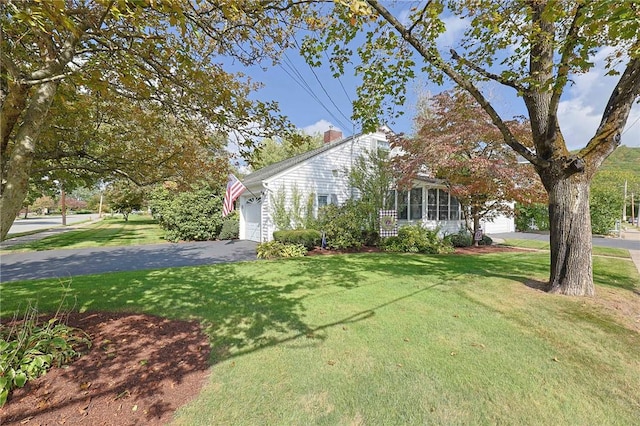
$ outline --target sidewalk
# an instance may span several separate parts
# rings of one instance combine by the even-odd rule
[[[637,242],[637,249],[629,249],[629,252],[633,261],[634,262],[639,273],[640,273],[640,230],[636,229],[630,229],[626,230],[621,233],[621,238],[625,240],[633,241]]]

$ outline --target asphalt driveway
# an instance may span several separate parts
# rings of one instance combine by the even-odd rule
[[[169,243],[150,245],[119,247],[107,247],[83,249],[55,250],[1,255],[0,261],[0,282],[4,283],[13,281],[46,278],[67,278],[73,276],[161,268],[204,265],[252,260],[256,260],[256,242],[243,240],[193,242],[173,244]]]

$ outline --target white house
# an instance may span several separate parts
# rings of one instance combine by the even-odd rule
[[[290,209],[293,204],[293,195],[295,191],[304,205],[312,195],[314,212],[317,213],[318,208],[330,203],[341,204],[350,198],[358,198],[357,190],[349,186],[344,170],[348,170],[356,159],[368,151],[379,148],[388,149],[389,145],[384,128],[375,133],[361,134],[343,138],[341,132],[330,130],[324,133],[324,146],[316,149],[265,167],[246,176],[242,182],[247,188],[237,200],[237,205],[240,215],[240,238],[260,242],[271,241],[276,228],[273,218],[273,202],[284,193],[286,206]],[[421,223],[432,230],[438,227],[446,234],[458,232],[464,225],[458,201],[446,192],[446,186],[441,182],[431,179],[414,180],[413,188],[407,191],[394,191],[395,205],[389,207],[397,209],[399,225]],[[484,233],[511,232],[515,229],[513,219],[504,216],[483,224]]]

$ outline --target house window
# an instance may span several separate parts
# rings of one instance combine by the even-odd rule
[[[338,199],[337,194],[321,194],[317,196],[317,202],[318,208],[320,208],[329,204],[338,204]]]
[[[438,197],[438,189],[428,189],[427,202],[427,220],[436,220],[437,218],[438,205],[437,201]]]
[[[395,207],[398,214],[398,219],[403,220],[418,220],[423,218],[423,199],[422,188],[415,188],[408,191],[390,191],[387,198],[387,202],[385,204],[385,208],[390,209],[394,209],[394,199],[396,203]]]
[[[422,188],[415,188],[410,191],[410,216],[411,220],[422,219],[423,215],[423,207],[422,203],[423,201],[423,197]]]
[[[445,191],[440,189],[428,189],[427,198],[427,220],[438,220],[442,221],[449,220],[460,220],[460,205],[458,200]]]
[[[441,190],[438,190],[438,220],[444,221],[449,219],[449,194]]]
[[[390,150],[390,145],[388,141],[384,140],[377,140],[376,139],[375,144],[376,149],[387,152],[391,151]]]
[[[408,211],[409,191],[397,191],[397,207],[398,219],[403,220],[408,220]]]

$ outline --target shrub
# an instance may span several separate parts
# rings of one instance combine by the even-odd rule
[[[306,247],[300,244],[284,244],[278,241],[271,241],[267,242],[261,243],[257,245],[257,257],[261,259],[271,259],[295,257],[301,257],[306,255],[307,251]]]
[[[165,238],[170,241],[203,241],[216,239],[221,232],[223,219],[221,215],[222,205],[222,198],[212,196],[212,190],[207,185],[191,191],[177,193],[166,188],[158,188],[151,194],[150,205],[153,217],[158,220],[160,225],[165,231]]]
[[[369,213],[366,209],[365,204],[358,201],[348,200],[344,205],[340,206],[332,205],[328,205],[322,208],[319,215],[320,230],[325,233],[328,247],[332,249],[357,249],[366,243],[364,224],[368,223],[369,219]]]
[[[304,246],[309,250],[317,246],[321,243],[321,234],[319,231],[311,229],[305,229],[303,230],[291,230],[275,231],[273,234],[274,240],[278,241],[284,244],[300,244]]]
[[[448,240],[450,244],[454,247],[470,247],[473,243],[473,239],[471,233],[465,229],[461,229],[458,233],[454,234],[447,235],[444,240]]]
[[[218,239],[223,240],[230,240],[239,238],[239,221],[236,214],[230,218],[224,219]]]
[[[51,366],[61,367],[81,355],[76,349],[81,346],[90,347],[90,339],[84,332],[61,323],[56,316],[42,325],[37,325],[37,309],[29,307],[26,312],[24,319],[19,324],[15,322],[11,327],[0,325],[0,408],[5,404],[12,390],[17,387],[23,387],[27,381],[37,378],[45,374]]]
[[[419,225],[404,226],[399,229],[397,237],[390,237],[383,240],[381,246],[384,251],[398,252],[423,253],[434,254],[451,252],[452,248],[449,241],[442,239],[438,236],[438,230],[429,230]]]
[[[482,239],[483,240],[479,241],[479,245],[484,245],[488,246],[493,244],[493,240],[487,235],[483,235]]]
[[[471,233],[468,230],[462,229],[456,234],[451,234],[446,236],[445,239],[454,247],[469,247],[473,245],[474,241]],[[493,245],[493,240],[487,235],[483,235],[482,240],[478,241],[478,245]]]

